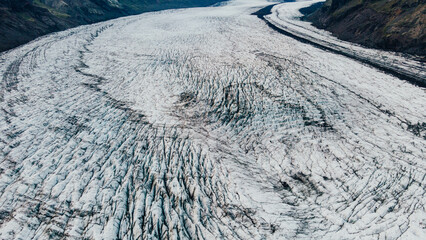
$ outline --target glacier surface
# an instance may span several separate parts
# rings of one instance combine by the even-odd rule
[[[272,3],[264,0],[236,0],[214,7],[171,10],[143,14],[76,28],[46,36],[0,55],[0,239],[281,239],[426,239],[425,193],[426,153],[426,93],[424,89],[347,57],[319,49],[276,32],[252,13]],[[303,2],[278,4],[266,19],[314,37],[320,33],[321,41],[332,42],[326,35],[297,20],[298,8],[310,4]],[[425,74],[425,66],[397,54],[361,49],[354,45],[352,50],[399,61]]]

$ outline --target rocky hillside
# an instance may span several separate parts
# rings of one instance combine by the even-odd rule
[[[27,42],[45,34],[84,24],[92,23],[118,17],[150,11],[184,7],[205,6],[213,4],[221,0],[0,0],[0,51],[6,50]]]
[[[426,0],[327,0],[322,7],[308,17],[317,27],[327,29],[341,39],[362,44],[369,47],[378,48],[415,54],[422,56],[426,56]]]

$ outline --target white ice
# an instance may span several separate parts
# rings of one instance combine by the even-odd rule
[[[272,3],[262,0],[234,0],[217,7],[170,10],[122,18],[52,34],[0,55],[0,239],[164,239],[426,239],[425,195],[426,93],[424,89],[349,58],[319,49],[276,32],[252,13]],[[290,2],[275,7],[271,16],[297,16],[298,9]],[[414,68],[422,67],[408,58],[406,64]],[[293,19],[292,25],[309,26]],[[283,17],[275,21],[290,21]]]

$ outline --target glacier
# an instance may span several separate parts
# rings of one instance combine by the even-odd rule
[[[356,60],[296,40],[272,29],[252,13],[273,3],[264,0],[233,0],[214,7],[169,10],[126,17],[51,34],[0,55],[0,228],[0,239],[325,239],[426,239],[425,193],[426,153],[426,94],[425,89]],[[287,30],[358,53],[382,64],[396,65],[421,77],[425,74],[424,64],[400,54],[367,49],[337,40],[297,19],[299,9],[318,0],[278,4],[265,19]]]

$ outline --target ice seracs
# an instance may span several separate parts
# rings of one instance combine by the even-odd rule
[[[0,97],[0,239],[48,238],[135,239],[181,238],[186,239],[298,239],[302,238],[327,239],[421,239],[425,237],[425,133],[424,129],[426,94],[423,89],[354,60],[304,44],[270,29],[262,20],[250,14],[271,3],[263,0],[237,1],[218,7],[172,10],[144,14],[77,28],[44,37],[0,56],[2,81]]]

